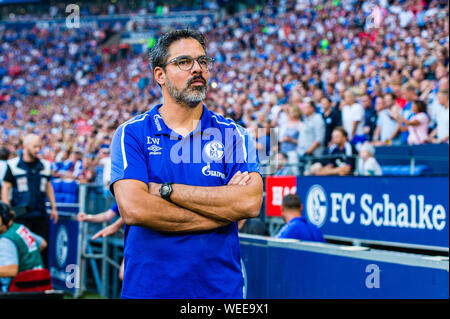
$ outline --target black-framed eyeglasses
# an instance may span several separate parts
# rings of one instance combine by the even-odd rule
[[[180,70],[184,71],[188,71],[191,70],[194,64],[194,61],[197,61],[200,66],[203,70],[208,71],[212,69],[214,63],[214,59],[210,57],[206,56],[201,56],[197,58],[193,58],[189,56],[180,56],[173,59],[162,65],[164,67],[168,65],[169,64],[174,63],[178,66]]]

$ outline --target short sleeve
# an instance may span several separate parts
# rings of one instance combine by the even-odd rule
[[[357,105],[356,109],[353,116],[353,120],[355,121],[359,121],[363,120],[364,116],[364,109],[361,105],[357,103],[356,105]]]
[[[14,183],[14,177],[12,173],[11,169],[8,164],[6,170],[4,177],[3,176],[3,180],[8,182],[12,184]]]
[[[382,111],[381,111],[378,116],[376,120],[376,126],[380,126],[382,119],[383,114]]]
[[[10,240],[6,238],[0,238],[0,252],[1,250],[0,259],[0,266],[14,265],[18,265],[18,258],[17,249],[13,242]]]
[[[118,206],[116,202],[115,202],[111,208],[110,208],[116,215],[120,215]]]
[[[422,112],[418,114],[417,113],[417,118],[422,125],[426,125],[427,124],[429,120],[428,119],[428,115],[427,117],[426,113]]]
[[[113,184],[118,181],[124,179],[133,179],[141,181],[148,185],[149,180],[148,176],[147,161],[145,152],[143,149],[143,145],[142,138],[139,138],[139,131],[140,125],[134,125],[134,120],[123,124],[117,129],[113,137],[111,148],[111,167],[110,190],[114,196]]]
[[[255,172],[261,173],[259,167],[257,160],[256,148],[255,143],[252,137],[248,135],[247,131],[243,128],[238,125],[235,125],[237,134],[233,134],[236,136],[236,141],[233,145],[232,153],[227,154],[227,181],[232,178],[236,172],[240,171],[243,172],[247,171],[248,173]],[[235,160],[231,160],[232,157]]]
[[[326,132],[325,123],[323,119],[319,114],[316,118],[315,122],[315,126],[314,126],[316,138],[315,140],[319,142],[322,146],[324,144]]]

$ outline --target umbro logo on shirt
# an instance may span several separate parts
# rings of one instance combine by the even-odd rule
[[[147,136],[147,144],[152,144],[152,145],[148,147],[149,153],[149,155],[161,155],[160,149],[161,151],[162,149],[162,147],[158,146],[159,145],[160,139],[158,138],[153,138],[149,136]],[[157,145],[155,144],[159,144]]]
[[[148,154],[153,155],[157,155],[154,153],[156,153],[162,149],[163,148],[155,145],[151,145],[153,146],[148,147],[148,150],[152,151]],[[160,151],[159,154],[161,154]]]

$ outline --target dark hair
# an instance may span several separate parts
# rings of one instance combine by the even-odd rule
[[[405,89],[410,92],[413,91],[415,92],[416,90],[415,86],[411,85],[413,84],[408,83],[406,84],[405,85]]]
[[[279,153],[283,158],[287,160],[288,158],[287,154],[283,152],[279,152]]]
[[[330,97],[326,96],[324,96],[320,99],[326,99],[331,105],[332,103],[332,99],[331,101]]]
[[[173,30],[166,33],[159,38],[156,42],[150,53],[150,65],[153,71],[157,67],[162,67],[166,62],[168,58],[169,53],[168,52],[169,48],[172,43],[177,41],[183,39],[191,38],[198,41],[202,46],[206,54],[206,48],[205,39],[204,35],[200,32],[196,30],[186,29],[182,29],[180,30]]]
[[[443,94],[448,96],[449,94],[449,89],[445,88],[443,88],[439,90],[438,93]]]
[[[348,138],[348,135],[346,130],[342,127],[338,127],[340,126],[336,127],[332,130],[334,131],[338,131],[342,133],[341,134],[347,138]]]
[[[414,103],[417,107],[418,109],[418,113],[426,113],[427,109],[425,102],[424,102],[421,100],[418,99],[414,101]]]
[[[1,201],[0,202],[0,215],[2,220],[2,224],[6,226],[8,226],[9,222],[13,219],[14,219],[14,214],[12,210],[11,211],[10,206],[5,203]]]
[[[7,160],[9,158],[10,152],[6,147],[1,147],[0,150],[0,160]]]
[[[289,194],[285,196],[284,195],[282,202],[282,207],[288,209],[296,209],[300,210],[302,205],[302,203],[298,195],[296,194]]]
[[[385,94],[385,96],[390,95],[391,95],[392,98],[395,102],[396,98],[396,96],[393,92],[389,92]]]

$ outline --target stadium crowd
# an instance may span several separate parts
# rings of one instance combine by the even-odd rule
[[[148,14],[153,14],[162,15],[175,12],[205,10],[218,10],[219,4],[215,1],[184,0],[158,1],[122,1],[112,0],[108,1],[96,0],[82,0],[76,2],[80,9],[81,16],[109,16],[118,15],[137,14],[141,15]],[[31,18],[50,19],[66,18],[67,14],[66,10],[67,4],[62,1],[41,1],[37,3],[30,2],[25,4],[16,4],[4,5],[0,7],[0,17],[4,17],[9,21],[24,21]],[[220,0],[218,2],[225,2]]]
[[[317,0],[282,0],[268,2],[260,9],[251,8],[198,27],[207,37],[208,54],[216,60],[205,105],[212,110],[231,118],[247,129],[267,155],[276,155],[270,145],[270,134],[276,127],[279,150],[289,163],[296,163],[311,155],[355,155],[364,146],[365,151],[374,152],[369,146],[433,143],[448,143],[448,106],[449,28],[448,3],[444,1],[385,0],[379,2],[348,0],[321,1]],[[117,126],[137,114],[147,111],[161,100],[161,92],[153,80],[146,53],[136,54],[128,47],[104,48],[102,44],[108,27],[69,29],[56,27],[19,30],[0,29],[0,145],[9,149],[11,158],[20,150],[21,138],[27,133],[37,133],[44,144],[40,156],[53,162],[55,175],[84,182],[103,184],[103,167],[108,154],[112,135]],[[350,169],[338,174],[353,174],[355,166]],[[319,173],[325,170],[318,169],[308,173]]]

